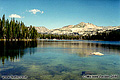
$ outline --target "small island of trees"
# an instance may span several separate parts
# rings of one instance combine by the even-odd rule
[[[0,17],[0,37],[1,41],[2,39],[10,41],[8,40],[15,40],[30,39],[36,39],[37,37],[37,31],[34,27],[33,28],[31,24],[30,27],[26,27],[22,21],[20,22],[19,22],[13,18],[9,21],[8,18],[6,21],[5,19],[5,15],[3,15],[2,20]]]

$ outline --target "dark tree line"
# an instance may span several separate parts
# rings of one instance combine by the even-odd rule
[[[70,35],[64,34],[60,35],[56,34],[39,34],[40,39],[79,39],[81,37],[78,35]]]
[[[19,22],[16,20],[14,18],[9,21],[8,18],[6,21],[5,19],[5,15],[3,15],[2,20],[0,17],[0,39],[36,39],[37,37],[37,30],[35,30],[35,28],[31,26],[30,27],[26,27],[22,21],[20,22]]]
[[[107,31],[106,31],[102,33],[97,33],[97,35],[91,35],[93,36],[87,35],[89,36],[85,36],[81,37],[84,39],[91,40],[98,40],[111,41],[120,41],[120,29],[117,30]]]
[[[89,40],[98,40],[111,41],[120,41],[120,29],[117,30],[107,31],[100,33],[96,32],[98,33],[95,35],[90,35],[90,34],[85,36],[79,35],[73,35],[75,34],[71,35],[63,34],[62,35],[54,34],[39,34],[39,38],[42,39],[71,39],[69,40],[74,39],[80,40],[78,39]]]
[[[75,39],[80,40],[78,39],[89,40],[98,40],[111,41],[120,41],[120,29],[117,30],[105,31],[106,32],[98,33],[98,31],[96,35],[91,35],[89,34],[85,36],[80,35],[76,35],[72,34],[73,35],[61,34],[62,35],[54,34],[39,34],[39,38],[42,39],[67,39],[72,40],[70,39]]]

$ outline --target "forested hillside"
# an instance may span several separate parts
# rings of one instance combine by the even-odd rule
[[[107,31],[100,33],[95,34],[97,35],[92,35],[82,36],[82,39],[91,40],[98,40],[111,41],[120,41],[120,29],[117,30]]]

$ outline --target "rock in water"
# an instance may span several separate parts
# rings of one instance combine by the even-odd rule
[[[103,56],[101,55],[105,55],[99,52],[94,52],[90,54],[95,55]]]

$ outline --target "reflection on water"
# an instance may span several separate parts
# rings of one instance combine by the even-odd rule
[[[41,45],[37,45],[40,47],[46,47],[59,48],[64,49],[62,50],[67,51],[67,53],[73,54],[77,54],[81,57],[86,57],[90,55],[90,53],[95,52],[99,52],[107,54],[113,54],[111,53],[116,54],[120,54],[120,45],[112,45],[108,43],[109,44],[105,44],[93,43],[87,43],[83,41],[77,41],[79,42],[73,41],[44,41],[42,42],[37,42]]]
[[[23,55],[27,53],[28,51],[27,52],[23,49],[30,48],[29,53],[30,51],[30,54],[34,52],[35,51],[31,51],[31,48],[36,47],[37,47],[37,42],[36,41],[32,42],[34,41],[26,42],[28,41],[24,42],[23,41],[19,42],[16,42],[12,41],[14,42],[10,42],[4,41],[6,42],[0,41],[0,62],[2,59],[2,62],[3,66],[6,59],[7,61],[10,60],[12,62],[19,61],[21,57],[22,59]]]
[[[87,74],[91,74],[98,75],[102,74],[103,75],[109,75],[114,74],[119,75],[120,73],[120,45],[106,44],[94,43],[82,41],[38,41],[34,42],[0,42],[0,60],[4,66],[0,65],[0,76],[5,75],[27,75],[28,77],[28,79],[26,80],[87,80],[83,78],[82,79],[82,75]],[[106,55],[100,56],[90,55],[91,52],[100,52],[104,54]],[[98,79],[96,80],[100,80],[102,79]],[[0,79],[1,80],[1,76]]]

